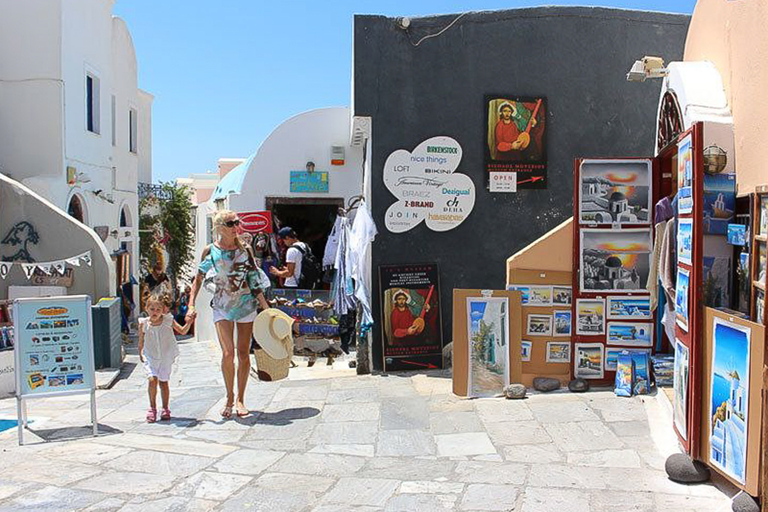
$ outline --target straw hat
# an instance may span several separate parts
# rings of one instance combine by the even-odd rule
[[[292,350],[293,341],[292,336],[292,328],[294,320],[281,310],[271,308],[260,312],[253,323],[253,335],[260,347],[273,359],[282,359],[287,358]]]

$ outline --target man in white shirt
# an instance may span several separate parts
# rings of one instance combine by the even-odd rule
[[[301,276],[303,255],[308,249],[307,245],[299,240],[294,230],[289,227],[283,227],[278,232],[278,237],[288,249],[286,253],[286,265],[279,269],[275,267],[270,267],[269,271],[273,275],[284,279],[283,287],[290,288],[298,288],[300,283]]]

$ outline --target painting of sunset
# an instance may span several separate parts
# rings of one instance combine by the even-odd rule
[[[581,233],[581,291],[596,291],[645,290],[649,273],[651,244],[650,231],[645,229],[617,230],[583,229]]]
[[[581,164],[580,177],[580,219],[582,223],[603,224],[649,224],[652,195],[650,178],[651,174],[651,162],[644,160],[586,160]]]

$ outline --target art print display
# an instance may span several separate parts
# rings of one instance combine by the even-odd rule
[[[686,332],[688,332],[689,318],[689,295],[690,273],[688,270],[679,267],[677,274],[675,308],[676,323]]]
[[[581,290],[586,292],[603,291],[622,291],[645,290],[650,270],[650,261],[651,243],[650,230],[642,229],[617,230],[603,229],[582,229],[581,234]]]
[[[652,171],[651,162],[647,160],[584,160],[581,164],[579,176],[579,202],[580,222],[590,224],[649,224],[651,220],[650,216],[652,196],[651,179]]]
[[[530,362],[531,358],[532,346],[532,342],[528,341],[521,341],[521,361],[526,362]]]
[[[552,315],[529,314],[527,318],[527,329],[526,331],[528,335],[548,336],[552,335]]]
[[[613,345],[651,347],[653,343],[653,323],[625,322],[608,322],[607,329],[607,344]]]
[[[628,351],[620,351],[617,356],[617,362],[615,380],[615,389],[614,391],[617,396],[630,397],[632,394],[632,386],[634,378],[634,367],[631,355]]]
[[[711,422],[707,425],[710,441],[710,463],[743,485],[746,479],[747,431],[749,409],[750,351],[750,341],[751,329],[716,317],[713,320],[713,338],[709,398]]]
[[[570,306],[572,302],[572,287],[568,286],[553,286],[552,297],[552,301],[553,305],[558,306]]]
[[[650,381],[649,354],[642,352],[633,352],[630,353],[633,367],[633,371],[632,390],[635,395],[644,395],[650,393]]]
[[[577,299],[576,306],[577,317],[576,322],[576,335],[603,335],[605,332],[605,303],[604,299]]]
[[[714,235],[726,235],[728,223],[733,222],[736,202],[736,185],[735,174],[722,174],[713,175],[705,174],[703,181],[704,185],[703,196],[703,218],[704,233]]]
[[[554,327],[553,336],[558,337],[567,337],[571,336],[571,310],[565,310],[561,311],[553,311]]]
[[[576,343],[574,350],[574,376],[588,379],[602,379],[604,376],[604,346],[600,343]]]
[[[678,145],[677,171],[678,185],[678,205],[679,213],[691,213],[693,204],[692,190],[693,170],[693,162],[692,139],[691,135],[687,135]]]
[[[616,296],[609,296],[607,299],[607,317],[610,319],[627,320],[640,319],[649,319],[653,316],[650,307],[650,297]]]
[[[570,363],[571,357],[571,342],[553,342],[547,342],[547,352],[546,361],[549,363]]]
[[[507,288],[508,291],[517,291],[521,292],[521,304],[526,306],[529,302],[530,294],[530,287],[526,285],[508,285]]]
[[[688,402],[689,366],[689,350],[680,340],[676,340],[675,347],[674,372],[674,379],[673,383],[674,391],[673,417],[675,426],[678,432],[684,440],[687,440],[687,424]]]
[[[468,175],[457,172],[463,153],[460,144],[450,137],[439,136],[427,139],[411,151],[399,149],[390,154],[384,164],[383,179],[387,188],[397,201],[389,206],[385,214],[384,223],[389,232],[402,233],[413,229],[423,221],[429,229],[438,232],[443,232],[458,227],[470,214],[475,204],[475,185]]]
[[[529,297],[527,305],[532,306],[550,306],[552,303],[552,286],[537,286],[531,285]]]
[[[692,233],[692,219],[688,218],[682,218],[678,220],[677,243],[677,250],[678,262],[690,265],[692,264],[692,250],[693,246]]]
[[[508,385],[510,380],[509,369],[509,345],[508,298],[468,297],[466,300],[469,356],[468,387],[468,397],[495,396],[503,391],[504,386]]]
[[[650,355],[651,350],[649,349],[646,350],[642,349],[633,349],[629,350],[625,348],[611,347],[605,347],[605,371],[617,371],[618,355],[623,352],[631,354],[634,353],[642,353]]]
[[[727,240],[729,244],[739,246],[745,246],[747,242],[746,225],[742,224],[728,224],[727,229]]]
[[[498,95],[485,96],[486,135],[485,146],[485,165],[487,173],[516,173],[516,189],[542,189],[547,187],[547,103],[545,97],[522,97]]]
[[[380,266],[379,270],[382,316],[382,333],[384,364],[385,371],[400,370],[417,370],[429,365],[440,367],[442,363],[442,337],[440,313],[439,274],[437,264],[423,264],[421,265],[396,265]]]

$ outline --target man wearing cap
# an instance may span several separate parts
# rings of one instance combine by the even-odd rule
[[[283,286],[287,288],[298,288],[301,276],[303,256],[309,249],[307,245],[299,240],[294,230],[290,227],[283,227],[278,232],[278,237],[287,248],[286,257],[286,265],[279,269],[273,266],[268,269],[271,275],[284,279]]]

